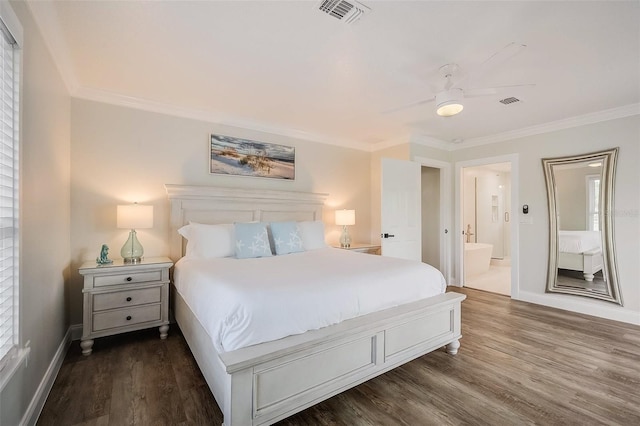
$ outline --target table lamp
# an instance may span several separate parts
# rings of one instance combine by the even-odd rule
[[[121,255],[125,264],[134,264],[139,263],[142,259],[144,251],[142,246],[137,238],[136,229],[147,229],[153,227],[153,206],[149,205],[141,205],[136,203],[131,205],[117,205],[117,228],[130,229],[129,237],[121,249]]]
[[[351,238],[348,232],[347,226],[351,225],[355,225],[355,210],[343,210],[335,210],[335,221],[336,225],[341,225],[343,228],[342,233],[340,239],[340,244],[342,248],[349,248],[351,244]]]

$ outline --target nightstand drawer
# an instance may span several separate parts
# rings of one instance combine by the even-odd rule
[[[154,287],[142,289],[115,292],[98,294],[93,295],[93,311],[101,311],[109,309],[120,308],[128,306],[133,306],[152,303],[156,303],[161,301],[161,287]]]
[[[143,306],[127,309],[122,309],[110,311],[100,312],[93,315],[93,333],[111,328],[126,326],[141,323],[161,320],[161,304],[154,304],[156,305]]]
[[[96,287],[123,284],[144,282],[159,281],[162,279],[162,271],[158,270],[156,271],[142,272],[138,272],[126,274],[105,275],[95,276],[94,279],[94,284]]]

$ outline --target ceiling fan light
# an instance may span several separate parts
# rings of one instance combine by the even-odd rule
[[[455,115],[459,113],[463,110],[464,106],[462,104],[454,103],[448,103],[438,107],[437,111],[436,111],[439,116],[447,117]]]
[[[461,112],[464,107],[462,102],[463,94],[462,89],[451,89],[438,93],[436,96],[436,113],[440,116],[447,117],[455,115]]]

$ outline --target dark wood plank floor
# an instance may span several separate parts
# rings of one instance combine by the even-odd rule
[[[280,422],[280,425],[523,425],[640,425],[640,327],[510,300],[506,297],[469,289],[453,289],[469,295],[463,306],[463,338],[459,354],[451,357],[443,350],[438,350]],[[173,326],[167,341],[159,341],[157,329],[96,340],[91,357],[82,357],[78,342],[74,342],[68,353],[38,422],[39,425],[220,425],[222,416],[177,327]]]

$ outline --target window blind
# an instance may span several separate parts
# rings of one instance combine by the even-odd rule
[[[587,193],[588,197],[587,204],[587,228],[591,231],[599,231],[600,229],[599,217],[600,193],[600,176],[587,176]]]
[[[0,368],[7,357],[18,344],[18,291],[19,287],[18,274],[18,209],[19,205],[18,194],[19,161],[18,152],[19,145],[17,136],[18,102],[17,92],[19,85],[18,77],[17,44],[1,20],[0,22],[0,41],[1,45],[0,60],[0,75],[2,80],[0,90]]]

